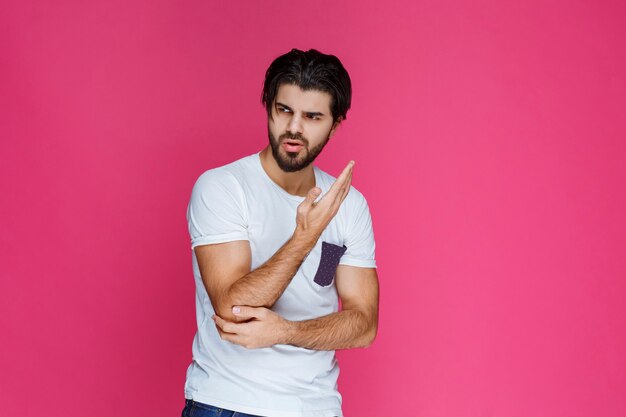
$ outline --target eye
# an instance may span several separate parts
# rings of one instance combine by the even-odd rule
[[[290,110],[286,108],[282,107],[278,106],[280,107],[277,107],[278,112],[285,113],[291,112],[290,111]]]
[[[312,114],[307,114],[307,117],[310,119],[315,120],[319,120],[321,116]]]

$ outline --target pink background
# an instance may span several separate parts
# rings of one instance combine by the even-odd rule
[[[184,378],[195,327],[193,283],[185,211],[193,182],[205,170],[260,150],[267,143],[266,117],[259,101],[264,72],[273,58],[295,47],[337,54],[351,74],[354,90],[353,106],[344,125],[319,159],[319,166],[335,175],[349,159],[356,159],[354,184],[368,197],[374,220],[381,287],[380,336],[370,349],[340,352],[341,384],[346,416],[402,415],[431,417],[626,416],[626,31],[624,2],[494,1],[277,2],[255,1],[3,1],[0,13],[0,416],[178,416],[182,408]]]

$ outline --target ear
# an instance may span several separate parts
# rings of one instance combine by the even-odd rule
[[[329,139],[332,137],[339,126],[342,120],[343,120],[341,116],[339,116],[337,120],[334,122],[332,127],[329,133],[328,137]]]

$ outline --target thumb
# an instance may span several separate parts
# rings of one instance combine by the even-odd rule
[[[313,204],[318,196],[321,194],[321,189],[318,187],[313,187],[307,194],[306,199],[305,197],[304,203],[309,206]]]
[[[232,311],[235,316],[240,317],[246,319],[254,318],[258,318],[260,314],[259,310],[263,309],[259,307],[239,306],[233,306]]]

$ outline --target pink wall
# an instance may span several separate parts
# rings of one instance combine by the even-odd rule
[[[105,416],[179,415],[183,404],[183,382],[195,326],[193,284],[185,212],[192,184],[201,172],[261,149],[267,142],[264,112],[259,102],[263,72],[273,58],[293,47],[314,48],[340,56],[354,83],[354,104],[345,124],[318,162],[321,167],[334,174],[350,159],[356,159],[354,183],[369,199],[374,219],[382,294],[379,338],[371,349],[341,352],[341,380],[346,416],[402,415],[431,417],[626,416],[626,31],[624,2],[488,1],[371,2],[73,1],[2,1],[0,25],[0,415]]]

